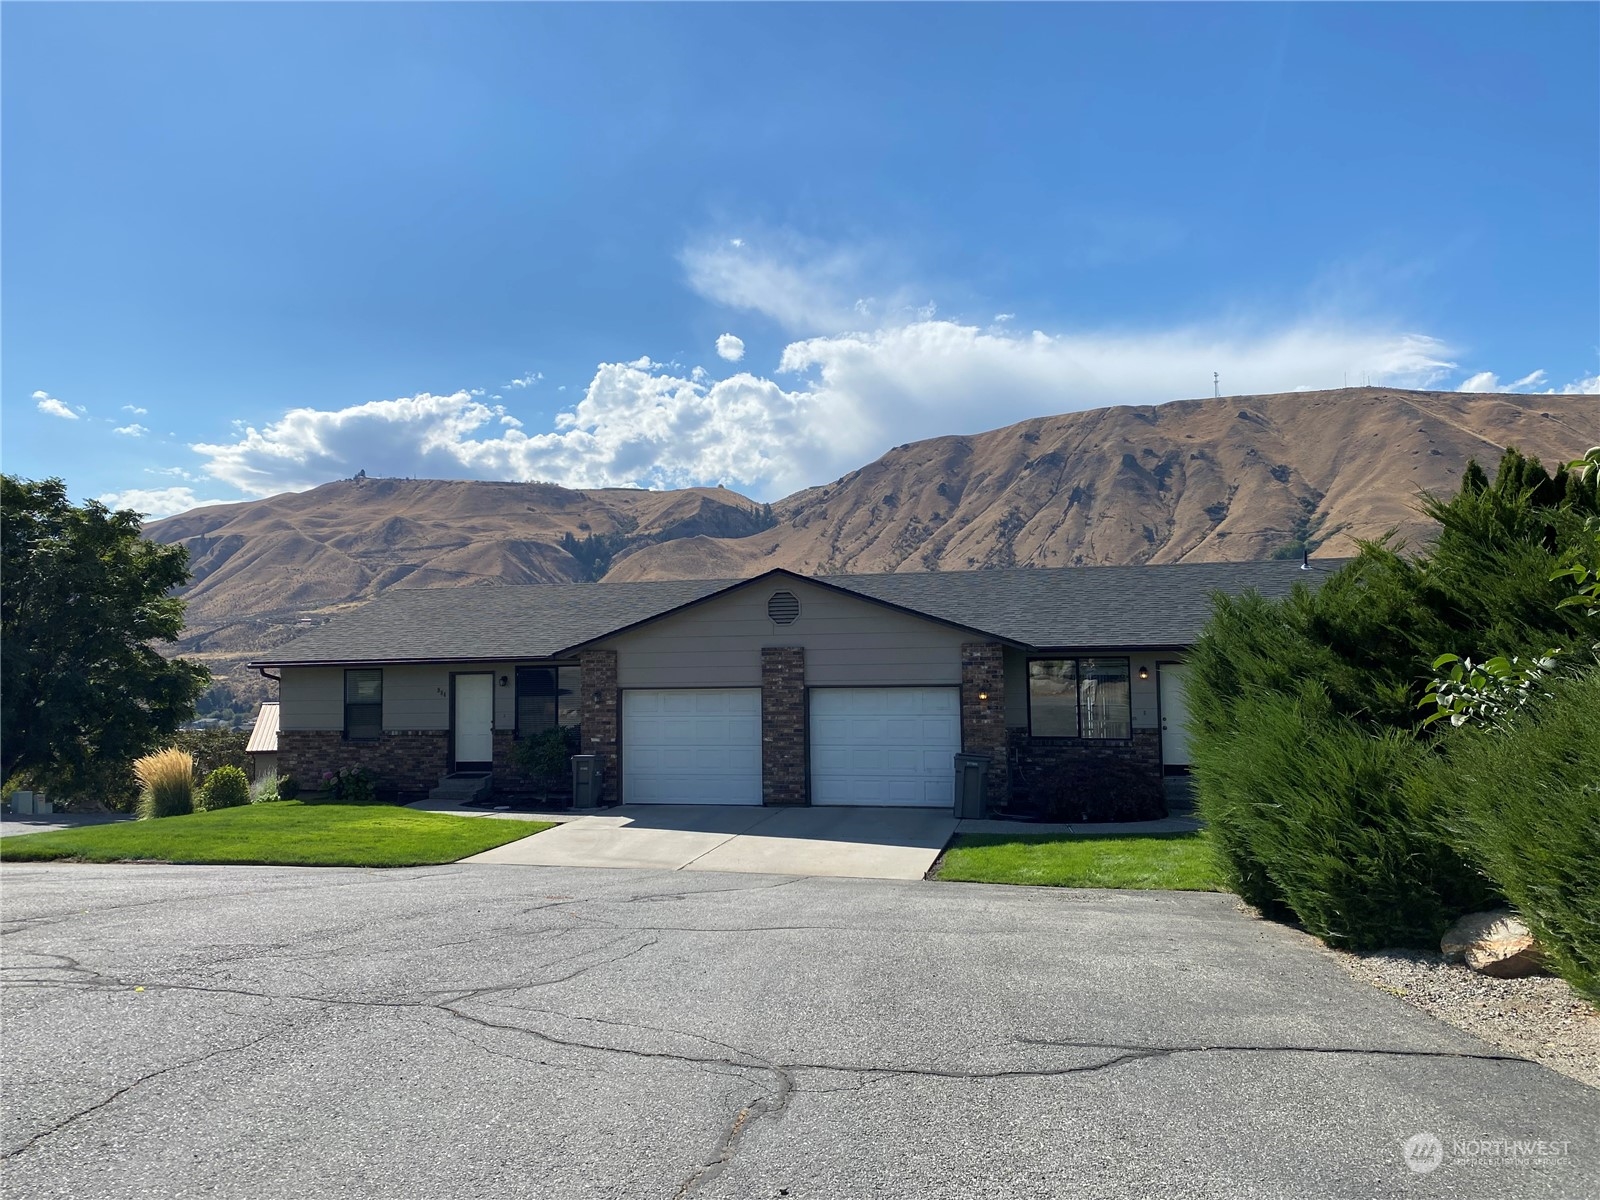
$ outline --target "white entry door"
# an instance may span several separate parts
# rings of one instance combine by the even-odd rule
[[[1158,667],[1161,726],[1162,758],[1164,767],[1189,766],[1187,733],[1188,713],[1186,694],[1187,666],[1176,663],[1161,663]]]
[[[761,704],[759,688],[729,689],[628,689],[622,693],[622,799],[626,804],[761,805],[762,799],[760,724]]]
[[[493,674],[455,674],[452,725],[454,740],[454,759],[457,766],[487,766],[493,759]]]
[[[952,687],[911,688],[818,688],[810,691],[811,800],[814,805],[926,806],[951,807],[954,799],[954,755],[961,750],[959,689]]]

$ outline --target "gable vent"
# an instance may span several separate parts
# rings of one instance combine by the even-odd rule
[[[779,591],[770,596],[767,606],[767,611],[770,619],[777,625],[791,625],[798,617],[800,610],[799,601],[791,592]]]

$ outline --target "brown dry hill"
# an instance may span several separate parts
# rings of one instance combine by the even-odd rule
[[[759,504],[725,488],[700,488],[666,492],[626,489],[571,490],[547,484],[361,478],[250,502],[206,507],[146,525],[145,534],[161,542],[187,545],[195,578],[187,591],[187,629],[176,650],[204,662],[243,697],[265,697],[263,681],[240,668],[247,658],[302,633],[306,625],[394,587],[447,587],[485,584],[571,582],[600,577],[618,549],[692,536],[725,537],[749,534],[768,523]],[[561,544],[567,534],[577,543],[570,551]]]
[[[1421,491],[1454,492],[1465,461],[1474,456],[1491,471],[1503,448],[1512,444],[1552,465],[1600,441],[1600,399],[1590,396],[1487,395],[1357,388],[1341,390],[1184,401],[1152,406],[1108,408],[1039,418],[978,435],[945,437],[904,445],[836,482],[797,493],[774,505],[778,526],[740,539],[693,538],[639,549],[618,560],[607,580],[745,576],[779,565],[802,573],[905,572],[1001,567],[1263,559],[1309,547],[1341,555],[1393,528],[1413,543],[1427,532],[1415,506]]]
[[[182,652],[200,658],[244,696],[264,695],[264,683],[241,667],[245,659],[295,636],[303,626],[390,588],[484,584],[747,576],[778,565],[805,573],[954,570],[990,567],[1260,559],[1310,546],[1339,554],[1394,527],[1413,541],[1426,531],[1414,507],[1421,490],[1453,492],[1469,456],[1491,466],[1508,444],[1553,464],[1600,442],[1600,399],[1583,396],[1473,395],[1365,388],[1102,409],[1038,418],[992,432],[905,444],[836,482],[800,492],[772,505],[772,522],[753,501],[724,489],[575,491],[547,484],[353,479],[259,501],[205,508],[149,524],[149,537],[190,546],[195,573]],[[584,542],[574,555],[560,545],[568,534]]]

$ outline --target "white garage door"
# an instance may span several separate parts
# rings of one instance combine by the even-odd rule
[[[909,688],[853,689],[812,689],[810,698],[811,798],[815,805],[857,805],[952,806],[954,795],[953,757],[960,749],[959,691],[955,688]]]
[[[693,689],[689,690],[624,690],[622,697],[622,798],[628,804],[761,804],[760,693],[759,689]]]

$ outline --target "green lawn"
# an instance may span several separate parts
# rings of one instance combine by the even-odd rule
[[[95,862],[146,860],[197,864],[398,867],[447,863],[549,829],[546,823],[455,816],[378,804],[356,805],[283,801],[203,813],[0,838],[0,861],[76,860]]]
[[[935,875],[938,880],[1090,888],[1224,891],[1205,832],[1111,836],[1080,836],[1053,834],[979,834],[957,836],[940,860]]]

